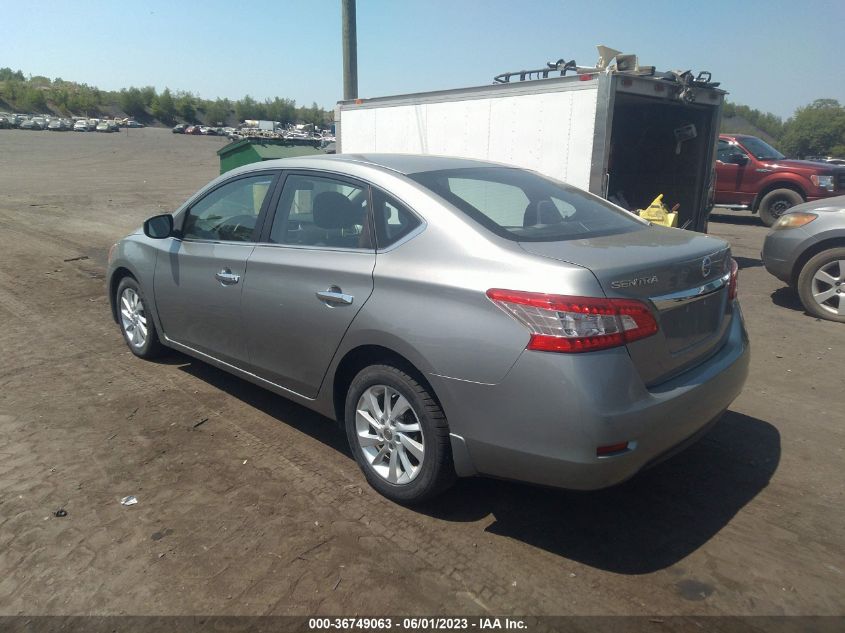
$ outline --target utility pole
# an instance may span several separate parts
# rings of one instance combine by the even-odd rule
[[[356,15],[356,0],[341,0],[342,8],[342,37],[343,59],[343,81],[344,85],[343,94],[344,100],[356,99],[358,95],[357,50]]]

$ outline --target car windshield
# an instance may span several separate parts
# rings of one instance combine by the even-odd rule
[[[784,155],[760,139],[755,137],[742,137],[738,139],[743,146],[759,160],[780,160],[785,158]]]
[[[486,167],[443,170],[411,174],[411,178],[436,194],[494,233],[514,241],[558,241],[633,231],[644,227],[644,223],[634,216],[589,193],[528,171],[504,167]]]

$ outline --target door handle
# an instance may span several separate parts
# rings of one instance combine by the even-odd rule
[[[215,274],[215,278],[223,285],[230,285],[237,284],[240,279],[240,275],[233,274],[229,268],[225,268],[219,272]]]
[[[354,297],[348,294],[344,294],[338,286],[332,286],[324,291],[317,291],[315,294],[318,299],[330,305],[349,305],[353,303]]]

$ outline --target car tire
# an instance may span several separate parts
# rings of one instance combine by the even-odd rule
[[[452,457],[447,419],[441,407],[431,392],[409,373],[391,365],[381,364],[366,367],[355,376],[347,392],[345,407],[345,426],[351,450],[369,484],[385,497],[402,504],[415,504],[434,497],[450,486],[456,478]],[[384,405],[388,396],[391,403],[389,408]]]
[[[840,247],[823,251],[810,258],[803,267],[798,277],[797,288],[800,299],[807,312],[819,318],[845,323],[845,248]],[[838,301],[839,313],[836,312]]]
[[[800,194],[790,189],[776,189],[766,194],[762,199],[759,206],[758,211],[761,220],[767,227],[771,227],[780,217],[788,209],[796,205],[801,204],[804,200]]]
[[[153,318],[148,309],[149,304],[138,282],[132,277],[126,276],[119,283],[116,291],[115,300],[118,321],[124,340],[132,353],[141,358],[152,359],[162,355],[165,349],[159,339]]]

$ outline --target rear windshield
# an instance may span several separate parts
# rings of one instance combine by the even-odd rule
[[[514,241],[557,241],[633,231],[643,227],[642,221],[632,215],[589,193],[528,171],[504,167],[483,167],[424,172],[410,175],[412,179],[432,191],[494,233]]]

